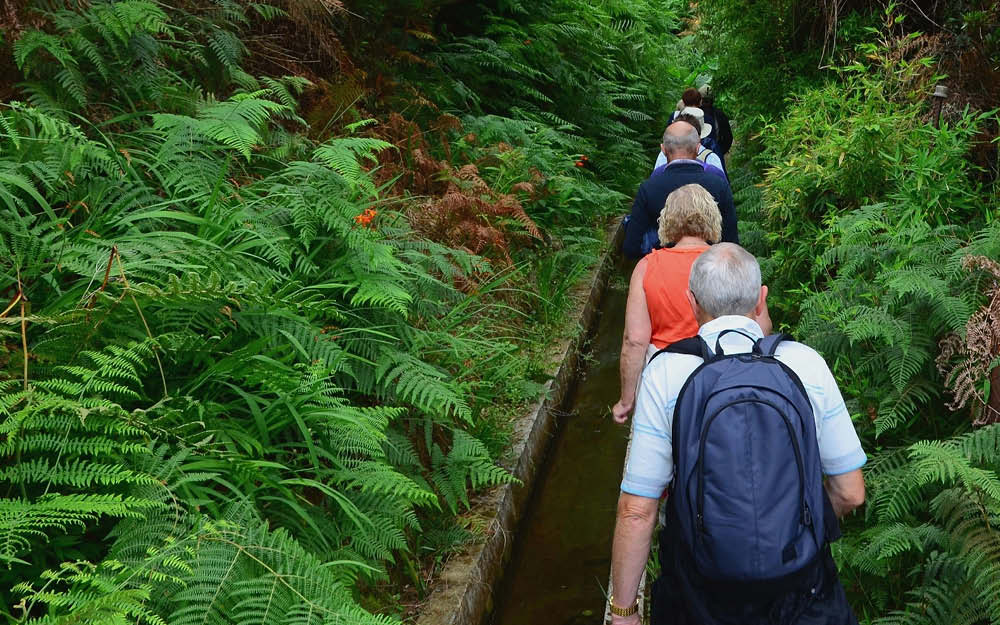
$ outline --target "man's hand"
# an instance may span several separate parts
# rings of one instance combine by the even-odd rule
[[[836,514],[839,519],[865,502],[865,485],[861,468],[847,473],[836,475],[827,476],[824,485]]]
[[[622,400],[620,400],[612,407],[612,415],[615,422],[619,424],[623,424],[627,422],[630,415],[634,408],[634,403],[626,403]]]

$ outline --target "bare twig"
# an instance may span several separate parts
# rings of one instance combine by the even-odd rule
[[[120,276],[124,284],[123,297],[126,292],[132,300],[138,314],[142,321],[147,334],[153,343],[153,353],[157,363],[163,387],[164,396],[169,396],[169,393],[162,364],[158,354],[158,346],[154,337],[135,297],[131,292],[130,288],[117,247],[116,245],[113,249],[113,253],[118,265]]]
[[[29,357],[28,346],[26,336],[26,327],[27,323],[26,316],[26,303],[27,299],[24,294],[19,266],[17,272],[18,293],[16,299],[20,304],[20,320],[22,344],[23,356],[23,380],[24,390],[28,391],[28,363]]]

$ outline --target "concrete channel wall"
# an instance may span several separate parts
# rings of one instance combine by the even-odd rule
[[[582,308],[576,318],[580,332],[576,337],[564,340],[559,347],[558,366],[546,387],[545,395],[515,425],[512,441],[514,465],[508,467],[523,484],[506,484],[491,491],[478,505],[491,520],[484,539],[449,560],[436,583],[435,588],[417,620],[417,625],[480,625],[493,606],[493,593],[511,553],[516,530],[534,486],[535,480],[556,425],[554,413],[564,402],[575,381],[582,349],[594,330],[600,304],[624,234],[621,220],[617,220],[607,234],[611,245],[592,275]]]

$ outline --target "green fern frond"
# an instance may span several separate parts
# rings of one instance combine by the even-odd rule
[[[330,140],[316,148],[312,158],[324,164],[342,176],[352,188],[360,188],[370,195],[374,195],[374,187],[367,175],[363,174],[361,167],[361,161],[377,162],[378,152],[393,147],[390,143],[377,139],[361,137],[343,137]]]
[[[456,386],[448,381],[448,377],[445,373],[429,364],[409,354],[389,351],[381,354],[376,373],[380,394],[408,403],[412,404],[428,414],[440,414],[454,416],[464,421],[471,421],[472,413],[462,394]]]

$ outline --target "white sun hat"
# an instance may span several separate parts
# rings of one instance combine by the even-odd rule
[[[680,111],[680,115],[691,115],[697,119],[701,126],[701,130],[700,137],[703,138],[708,137],[712,130],[712,124],[705,123],[704,112],[701,108],[695,107],[686,107]]]

